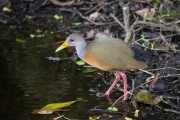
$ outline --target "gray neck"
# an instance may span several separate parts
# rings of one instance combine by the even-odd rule
[[[84,55],[86,51],[87,43],[86,41],[79,43],[76,47],[76,52],[77,50],[78,57],[84,61],[86,61],[84,59]]]

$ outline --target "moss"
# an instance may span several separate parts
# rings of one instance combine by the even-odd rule
[[[138,92],[135,97],[135,98],[138,102],[142,102],[146,104],[155,105],[159,103],[159,102],[163,100],[162,96],[157,96],[149,92]]]

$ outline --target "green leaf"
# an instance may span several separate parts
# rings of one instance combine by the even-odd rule
[[[77,61],[76,64],[80,66],[85,65],[85,62],[81,60]]]
[[[151,49],[154,49],[155,47],[154,43],[151,43]]]
[[[79,98],[79,99],[72,101],[65,102],[59,103],[52,103],[48,104],[40,109],[36,110],[35,110],[31,113],[36,114],[51,114],[56,111],[58,111],[63,108],[67,107],[78,101],[83,101],[83,100]]]
[[[83,70],[83,73],[89,73],[97,71],[97,69],[95,68],[87,68]]]
[[[56,14],[54,16],[55,21],[56,20],[64,19],[63,18],[63,16],[60,16]]]
[[[118,108],[114,107],[109,107],[108,110],[110,111],[117,112],[118,110]]]
[[[19,43],[25,43],[27,41],[19,38],[15,38],[17,39],[15,41]]]
[[[34,34],[30,34],[31,39],[32,38],[36,37],[36,35]]]

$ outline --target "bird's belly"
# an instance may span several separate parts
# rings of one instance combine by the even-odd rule
[[[101,60],[101,62],[96,59],[92,58],[87,58],[89,59],[85,58],[85,62],[89,64],[94,67],[98,68],[105,71],[112,71],[112,68],[108,65],[107,64],[102,62]]]

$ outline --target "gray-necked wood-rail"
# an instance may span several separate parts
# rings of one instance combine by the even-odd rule
[[[66,40],[56,51],[56,52],[67,47],[71,46],[75,46],[77,53],[80,59],[93,66],[102,70],[107,71],[114,72],[115,74],[115,80],[111,86],[104,95],[106,96],[110,96],[109,95],[121,77],[123,77],[122,78],[124,85],[124,100],[126,100],[128,99],[127,90],[127,79],[126,75],[122,72],[119,70],[127,70],[142,69],[146,68],[146,66],[145,62],[136,60],[134,57],[134,53],[132,49],[121,40],[117,38],[104,38],[95,40],[87,43],[83,37],[79,34],[78,33],[74,33],[70,35],[69,35]]]

